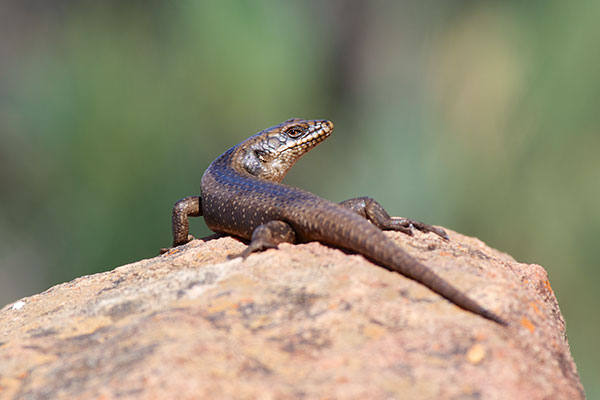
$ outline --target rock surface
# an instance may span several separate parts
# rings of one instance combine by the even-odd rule
[[[227,260],[226,255],[243,250],[245,244],[228,237],[203,241],[197,240],[167,254],[68,282],[4,307],[0,312],[0,399],[197,399],[203,398],[276,399],[581,399],[585,396],[566,339],[564,322],[544,269],[540,265],[522,264],[474,239],[450,231],[450,242],[417,231],[414,237],[388,232],[402,247],[491,310],[509,320],[512,326],[505,328],[460,309],[419,284],[376,266],[359,256],[315,243],[282,246],[244,259]]]

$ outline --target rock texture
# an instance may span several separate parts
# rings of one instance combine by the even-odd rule
[[[508,319],[512,326],[505,328],[460,309],[415,282],[371,264],[362,257],[314,243],[284,246],[242,259],[226,260],[227,254],[242,251],[244,244],[230,237],[194,242],[167,254],[61,284],[42,293],[5,306],[0,312],[0,399],[200,399],[213,398],[268,399],[580,399],[585,397],[566,339],[564,323],[544,269],[538,265],[522,264],[474,239],[450,231],[451,242],[417,232],[414,237],[389,232],[400,245],[478,301]]]

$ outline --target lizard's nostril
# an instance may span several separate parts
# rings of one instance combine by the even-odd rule
[[[328,132],[333,130],[334,126],[334,125],[331,121],[325,120],[323,120],[322,123],[323,128]]]

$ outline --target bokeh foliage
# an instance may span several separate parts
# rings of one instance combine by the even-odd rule
[[[567,321],[571,346],[590,399],[600,396],[597,338],[600,334],[598,277],[600,222],[600,71],[600,3],[592,1],[473,2],[433,0],[421,2],[130,1],[83,2],[50,0],[1,2],[0,15],[0,303],[6,303],[69,279],[149,257],[170,241],[170,206],[179,197],[197,193],[201,173],[215,156],[256,131],[293,116],[333,119],[337,126],[333,136],[295,168],[287,181],[336,201],[366,193],[379,200],[393,214],[418,218],[476,236],[524,262],[538,263],[546,267]],[[192,224],[197,237],[209,233],[200,220]]]

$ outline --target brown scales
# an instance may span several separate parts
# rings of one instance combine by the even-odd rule
[[[172,224],[174,241],[173,246],[185,244],[190,240],[188,218],[192,216],[203,216],[208,227],[216,232],[233,235],[250,241],[250,245],[241,253],[232,257],[245,257],[253,252],[275,247],[282,242],[291,243],[317,241],[359,253],[387,269],[396,272],[421,283],[458,306],[502,325],[508,325],[506,321],[492,312],[484,308],[405,252],[384,234],[382,230],[396,230],[411,235],[413,227],[425,232],[432,232],[447,240],[447,235],[442,229],[404,218],[391,218],[380,204],[371,198],[363,197],[347,200],[339,204],[331,202],[301,189],[280,183],[287,172],[299,158],[330,135],[333,129],[333,123],[326,120],[313,120],[292,119],[260,132],[222,154],[211,164],[202,177],[201,196],[191,196],[180,200],[174,205]]]

